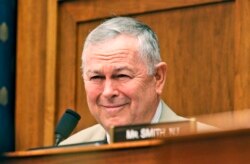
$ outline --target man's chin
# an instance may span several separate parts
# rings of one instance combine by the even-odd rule
[[[113,128],[119,126],[128,125],[128,123],[116,122],[111,122],[113,123],[106,124],[105,128],[106,127],[105,129],[109,131]]]

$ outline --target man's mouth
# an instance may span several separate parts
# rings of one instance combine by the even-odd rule
[[[124,109],[124,107],[128,104],[122,104],[116,105],[112,104],[108,105],[109,104],[103,104],[105,105],[100,105],[105,111],[111,114],[115,114],[120,112],[120,111]]]

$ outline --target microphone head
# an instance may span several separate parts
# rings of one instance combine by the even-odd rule
[[[55,134],[60,136],[61,138],[60,140],[66,139],[72,132],[76,126],[81,117],[80,116],[79,114],[74,111],[70,109],[67,109],[63,116],[62,117],[57,125],[56,129],[55,130]]]

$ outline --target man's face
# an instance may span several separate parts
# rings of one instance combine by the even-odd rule
[[[157,88],[155,76],[147,74],[147,68],[145,62],[143,62],[139,56],[137,39],[133,37],[124,35],[121,35],[117,37],[98,44],[94,44],[90,45],[84,50],[83,55],[86,55],[83,71],[83,75],[88,104],[90,111],[97,121],[108,131],[112,126],[133,124],[150,122],[156,110],[159,100],[159,96],[157,92]]]

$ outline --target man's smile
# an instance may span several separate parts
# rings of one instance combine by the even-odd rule
[[[99,106],[103,109],[108,113],[111,114],[115,114],[119,112],[124,109],[124,107],[129,103],[125,103],[123,104],[100,104]]]

